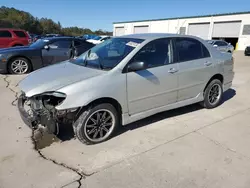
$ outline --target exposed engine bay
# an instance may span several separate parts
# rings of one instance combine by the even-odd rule
[[[49,92],[51,93],[44,93],[40,95],[30,97],[30,98],[25,97],[25,96],[24,92],[19,98],[18,103],[19,110],[21,114],[21,116],[23,120],[29,127],[33,129],[37,129],[39,125],[40,125],[47,129],[48,132],[54,134],[58,134],[59,132],[59,125],[60,123],[67,124],[72,124],[80,108],[71,109],[58,111],[55,107],[63,102],[66,97],[66,95],[61,93],[53,92]]]

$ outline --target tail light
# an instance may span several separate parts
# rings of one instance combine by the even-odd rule
[[[32,43],[32,39],[30,37],[28,40],[29,43]]]

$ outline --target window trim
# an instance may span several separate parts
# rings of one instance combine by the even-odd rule
[[[176,60],[178,60],[174,63],[181,63],[191,61],[203,59],[207,58],[211,58],[211,54],[210,52],[203,43],[198,40],[194,38],[184,37],[174,37],[173,40],[175,48],[174,51],[176,56]],[[193,59],[185,61],[181,61],[178,59],[180,59],[179,55],[179,51],[177,47],[176,46],[176,39],[189,39],[197,41],[200,43],[202,57],[201,58]],[[203,47],[205,47],[209,53],[209,57],[204,57]]]
[[[168,39],[170,42],[170,47],[171,51],[170,54],[170,58],[171,62],[167,64],[160,65],[151,67],[147,67],[149,68],[143,70],[146,70],[159,67],[168,65],[177,63],[174,60],[174,45],[173,38],[169,37],[164,37],[166,38],[160,38],[152,40],[147,43],[138,50],[138,52],[136,52],[136,53],[128,62],[124,67],[122,71],[122,73],[129,73],[134,71],[128,71],[127,68],[129,64],[133,63],[133,59],[141,50],[141,49],[150,43],[158,40]]]

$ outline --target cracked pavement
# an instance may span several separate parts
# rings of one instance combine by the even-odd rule
[[[97,188],[104,187],[115,188],[119,187],[138,188],[166,187],[187,188],[205,187],[210,188],[248,188],[250,183],[250,152],[249,148],[250,140],[250,100],[249,96],[250,88],[250,57],[243,56],[243,52],[234,53],[235,61],[235,77],[232,88],[224,96],[224,103],[216,109],[208,110],[200,108],[198,104],[158,114],[122,128],[118,136],[101,144],[90,146],[84,145],[74,138],[70,129],[67,126],[59,138],[43,135],[37,138],[35,132],[26,127],[21,120],[16,107],[16,100],[19,90],[16,84],[25,76],[0,75],[0,100],[1,104],[0,117],[0,188],[7,188],[18,187],[22,188],[41,187],[58,187],[71,188],[84,187]]]

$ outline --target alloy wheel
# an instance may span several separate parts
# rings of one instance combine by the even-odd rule
[[[112,132],[114,128],[115,124],[115,119],[114,114],[110,111],[106,109],[101,109],[92,113],[85,122],[84,131],[85,134],[88,139],[94,142],[99,141],[101,141],[107,138]]]
[[[23,74],[27,72],[29,67],[27,62],[23,60],[19,59],[16,60],[11,63],[11,70],[16,74]]]
[[[210,89],[208,96],[208,100],[211,105],[215,105],[220,99],[222,94],[222,90],[219,84],[214,84]]]

